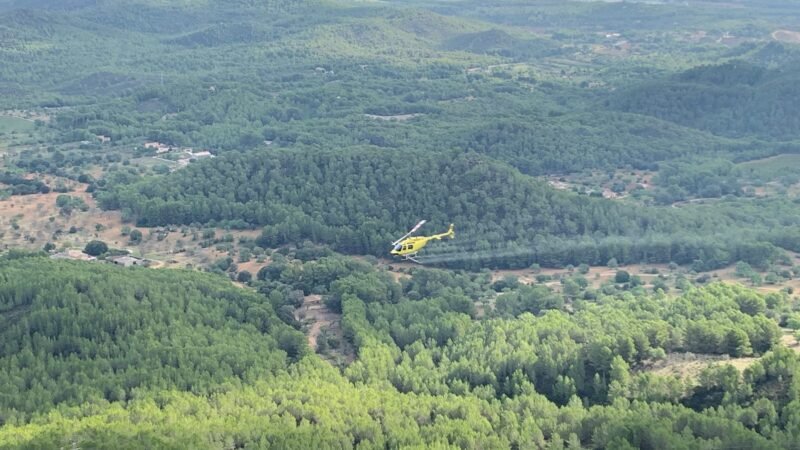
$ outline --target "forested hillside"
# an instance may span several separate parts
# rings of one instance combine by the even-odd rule
[[[337,0],[0,0],[0,373],[0,448],[184,448],[789,449],[800,449],[800,170],[799,6],[774,0],[664,2],[421,0],[350,2]],[[455,227],[455,238],[431,243],[412,262],[392,260],[391,243],[424,218],[423,236]]]
[[[731,141],[679,127],[667,122],[637,115],[596,111],[547,119],[533,120],[529,117],[515,117],[492,121],[467,134],[468,138],[461,146],[509,163],[524,173],[534,175],[566,173],[590,169],[605,169],[615,167],[629,167],[654,170],[659,168],[661,162],[699,154],[709,157],[722,156],[733,158],[752,158],[777,152],[775,147],[769,144]]]
[[[742,227],[721,211],[702,212],[696,220],[680,212],[632,209],[550,192],[540,184],[533,200],[518,198],[529,182],[511,174],[500,198],[472,192],[471,181],[453,176],[442,180],[457,197],[432,195],[440,187],[431,183],[444,161],[456,159],[453,175],[476,153],[491,166],[501,161],[532,177],[629,169],[662,172],[644,192],[642,203],[666,205],[699,197],[745,196],[744,182],[724,165],[799,150],[791,120],[793,48],[749,40],[736,49],[736,59],[706,40],[696,51],[718,64],[698,64],[681,46],[683,34],[662,45],[672,59],[622,64],[628,71],[610,70],[621,61],[595,49],[611,45],[591,34],[574,41],[590,15],[611,28],[627,13],[659,23],[671,13],[664,7],[635,5],[626,13],[620,6],[543,3],[539,13],[528,16],[538,24],[551,19],[572,32],[524,33],[506,12],[490,5],[479,20],[469,4],[460,18],[437,4],[438,15],[417,8],[359,7],[301,2],[237,3],[235,7],[199,2],[175,9],[153,1],[134,7],[113,2],[103,9],[81,3],[48,9],[11,10],[0,17],[11,40],[3,83],[16,94],[7,107],[47,107],[49,120],[38,125],[39,132],[54,139],[46,151],[22,149],[11,158],[16,169],[78,178],[126,165],[141,173],[161,175],[181,167],[181,148],[208,149],[213,155],[283,147],[280,165],[310,167],[321,163],[307,159],[317,151],[347,159],[371,145],[398,172],[349,208],[319,194],[332,186],[302,187],[297,179],[274,179],[272,187],[261,185],[264,176],[253,172],[256,159],[225,166],[240,156],[210,161],[202,171],[220,173],[226,190],[194,189],[189,181],[197,172],[180,170],[134,196],[135,187],[114,186],[126,195],[103,197],[106,207],[126,208],[126,217],[144,225],[215,223],[236,226],[269,226],[262,244],[279,245],[306,237],[347,252],[382,254],[386,242],[421,217],[440,224],[458,222],[476,249],[526,255],[510,265],[604,263],[610,258],[685,263],[715,260],[704,267],[715,267],[748,258],[730,244],[785,243],[797,215],[781,215],[780,226]],[[546,255],[531,256],[528,249],[536,236],[559,236],[569,239],[535,250]],[[625,36],[643,50],[656,45],[637,25]],[[174,149],[161,157],[143,144],[152,140]],[[631,251],[611,248],[621,244],[597,242],[617,235]],[[682,11],[673,18],[685,28],[696,22]],[[295,192],[275,191],[276,183],[295,186]],[[679,234],[702,235],[700,244],[690,242]],[[558,199],[559,207],[541,205],[544,198]],[[119,54],[117,58],[97,63],[101,54]],[[415,160],[420,152],[439,162]],[[589,246],[568,241],[579,235]],[[650,243],[656,234],[662,251]],[[319,169],[301,169],[304,177]]]
[[[202,223],[240,227],[265,226],[258,245],[273,247],[307,239],[327,244],[344,253],[384,255],[390,242],[423,216],[440,228],[455,222],[459,230],[457,248],[445,248],[444,252],[476,252],[468,263],[459,260],[451,264],[478,268],[488,264],[524,268],[535,262],[547,265],[603,264],[613,257],[623,263],[639,261],[694,264],[699,268],[713,268],[743,260],[761,266],[777,256],[776,246],[800,250],[796,225],[799,219],[790,202],[779,215],[768,218],[756,213],[748,230],[737,229],[740,210],[712,214],[640,208],[557,191],[510,168],[474,154],[433,155],[416,152],[396,153],[367,148],[353,148],[345,155],[335,152],[295,151],[233,153],[160,178],[144,180],[134,185],[115,185],[97,194],[102,206],[121,210],[141,226]]]
[[[283,370],[289,361],[298,359],[307,351],[302,335],[281,322],[268,302],[223,281],[190,273],[179,274],[141,270],[124,272],[106,265],[91,265],[51,261],[38,257],[0,262],[0,327],[3,342],[0,357],[0,384],[5,395],[0,406],[0,416],[6,421],[26,420],[33,413],[45,412],[58,404],[76,405],[95,400],[122,401],[135,397],[138,389],[156,387],[209,394],[228,381],[241,382]]]
[[[1,85],[15,96],[3,99],[7,107],[52,107],[54,118],[46,126],[66,148],[58,153],[21,158],[25,168],[75,176],[95,164],[130,159],[130,149],[152,139],[174,146],[207,147],[216,152],[262,147],[265,141],[282,146],[306,145],[338,149],[367,144],[393,149],[424,149],[436,152],[464,147],[510,163],[525,173],[536,175],[628,166],[653,169],[661,161],[696,155],[750,158],[782,152],[780,147],[755,140],[739,142],[692,130],[698,128],[731,135],[704,121],[723,121],[739,136],[783,130],[774,136],[793,140],[791,123],[775,122],[770,115],[792,116],[791,110],[757,111],[747,122],[769,122],[770,131],[712,117],[726,98],[717,92],[723,88],[732,95],[753,97],[766,106],[761,91],[714,86],[684,76],[664,77],[664,69],[637,67],[624,74],[603,72],[619,61],[601,59],[587,66],[581,55],[575,66],[563,65],[571,50],[559,37],[534,36],[517,29],[413,9],[374,7],[349,8],[336,4],[315,5],[311,2],[270,2],[264,5],[243,2],[232,5],[198,2],[183,8],[168,8],[154,1],[135,7],[113,2],[100,9],[79,2],[71,7],[45,2],[57,10],[11,10],[0,17],[10,44],[4,48],[9,62],[2,70]],[[764,89],[772,89],[791,109],[791,92],[778,89],[772,79],[791,79],[792,66],[782,66],[763,78]],[[651,95],[650,90],[671,83],[713,90],[703,95]],[[70,147],[70,143],[93,140],[99,134],[128,149],[119,156],[94,146]],[[597,13],[574,6],[541,5],[552,16]],[[674,125],[637,114],[617,114],[618,109],[657,116],[683,126]],[[684,104],[710,96],[709,107]],[[596,45],[588,35],[584,46]]]
[[[336,244],[340,250],[352,252],[383,252],[392,235],[419,217],[427,217],[440,226],[449,220],[474,233],[486,233],[500,240],[518,240],[536,235],[617,234],[633,224],[635,230],[647,231],[647,224],[636,224],[635,213],[624,206],[558,192],[509,168],[473,154],[432,155],[419,152],[400,153],[368,148],[351,148],[348,153],[304,151],[256,152],[229,154],[208,163],[194,165],[167,177],[143,181],[132,188],[122,186],[98,193],[101,203],[109,208],[124,209],[143,226],[216,222],[247,226],[270,225],[265,233],[266,245],[273,246],[309,238],[322,242]]]
[[[797,62],[771,70],[742,61],[733,61],[724,64],[693,68],[670,78],[642,84],[615,95],[609,102],[612,108],[649,115],[684,125],[710,131],[724,136],[739,137],[753,135],[769,139],[797,139],[800,123],[798,107],[800,96]]]
[[[129,270],[90,263],[50,262],[38,256],[1,262],[3,319],[6,323],[2,363],[7,391],[20,393],[1,399],[0,448],[26,448],[76,445],[86,449],[119,446],[170,448],[234,446],[268,448],[306,448],[310,445],[378,448],[411,445],[445,448],[481,445],[494,448],[572,446],[607,448],[671,447],[704,448],[714,443],[723,447],[790,448],[796,437],[799,406],[796,390],[799,356],[775,345],[781,332],[769,316],[782,317],[792,306],[785,294],[762,296],[745,289],[721,285],[689,290],[674,300],[636,290],[572,302],[571,314],[561,296],[544,288],[521,287],[498,296],[496,311],[479,321],[472,301],[487,294],[487,279],[436,271],[416,271],[410,281],[399,284],[372,267],[333,257],[303,264],[284,264],[265,273],[257,286],[270,300],[231,286],[210,275]],[[281,349],[293,333],[274,319],[270,308],[292,289],[312,288],[341,306],[346,337],[358,348],[358,360],[341,373],[296,346],[291,359]],[[741,375],[729,365],[707,370],[696,385],[631,369],[646,361],[678,350],[734,355],[764,355]],[[19,272],[35,276],[34,281],[20,282]]]

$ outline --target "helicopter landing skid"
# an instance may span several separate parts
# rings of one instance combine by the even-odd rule
[[[421,265],[423,264],[423,263],[416,259],[417,254],[413,254],[415,255],[407,255],[405,258],[405,260],[409,260]]]

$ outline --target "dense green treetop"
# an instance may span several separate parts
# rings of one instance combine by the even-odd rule
[[[770,70],[741,61],[732,61],[721,65],[701,66],[679,74],[668,80],[659,80],[638,86],[614,95],[610,101],[612,107],[625,111],[642,113],[727,136],[738,137],[754,135],[770,139],[796,139],[800,124],[798,104],[799,95],[796,63]]]
[[[111,265],[99,263],[89,265],[34,257],[0,263],[0,365],[2,392],[8,393],[0,404],[0,416],[41,412],[59,404],[78,404],[99,399],[119,401],[134,397],[137,389],[157,386],[195,392],[208,392],[221,383],[233,380],[239,382],[282,370],[290,360],[299,358],[307,351],[303,336],[288,327],[277,318],[269,303],[248,292],[234,287],[224,280],[187,272],[176,276],[168,271],[121,270]]]
[[[103,207],[123,210],[123,214],[144,226],[202,223],[226,224],[236,227],[265,226],[259,244],[267,248],[307,239],[332,245],[337,250],[350,253],[385,255],[389,244],[422,217],[430,221],[429,230],[455,222],[458,236],[452,243],[436,243],[445,252],[472,258],[469,268],[488,263],[526,267],[535,261],[546,265],[601,264],[613,257],[624,263],[641,261],[691,263],[698,260],[701,267],[715,267],[741,260],[760,265],[777,255],[773,244],[788,248],[800,248],[795,225],[800,220],[791,201],[769,206],[781,215],[755,214],[748,219],[755,225],[745,230],[737,229],[743,211],[740,204],[723,214],[693,210],[644,208],[557,191],[504,165],[473,154],[429,154],[421,152],[396,152],[364,147],[344,153],[332,151],[259,151],[232,153],[194,165],[166,176],[134,183],[114,183],[97,195]],[[435,256],[430,262],[448,262],[447,257]]]
[[[794,448],[800,415],[797,385],[800,357],[777,344],[777,324],[766,315],[783,315],[791,305],[785,295],[762,296],[744,288],[718,284],[671,299],[635,291],[573,302],[573,313],[546,288],[519,286],[500,295],[496,310],[479,319],[473,301],[492,294],[488,276],[422,269],[400,284],[372,266],[337,256],[304,263],[284,261],[255,284],[270,300],[234,287],[214,275],[51,260],[15,253],[0,261],[0,319],[4,321],[1,363],[6,395],[0,397],[0,448],[82,447],[215,448],[226,446],[261,448],[377,448],[411,446],[430,448],[468,448],[478,445],[495,448],[705,448],[709,447]],[[282,292],[305,287],[309,281],[324,295],[341,300],[346,337],[357,346],[358,358],[341,373],[295,342],[296,333],[274,317],[272,307],[288,300]],[[664,350],[763,355],[741,374],[730,366],[710,367],[694,384],[633,369]]]

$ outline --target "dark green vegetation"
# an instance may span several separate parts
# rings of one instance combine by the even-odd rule
[[[733,61],[721,65],[703,66],[683,72],[676,76],[650,84],[646,83],[618,94],[610,102],[612,107],[623,111],[640,113],[724,135],[738,137],[754,135],[771,139],[796,139],[800,123],[800,106],[796,101],[800,96],[797,80],[797,63],[787,64],[772,70],[742,61]]]
[[[29,414],[45,411],[59,404],[79,404],[98,397],[117,402],[134,397],[137,389],[148,387],[170,388],[208,394],[225,381],[251,379],[282,369],[291,358],[298,359],[306,350],[303,336],[282,323],[269,306],[253,294],[198,274],[186,273],[176,277],[168,271],[120,270],[105,264],[88,265],[49,261],[40,257],[2,262],[0,292],[2,300],[2,390],[5,394],[0,412],[5,421],[24,420]]]
[[[38,193],[45,193],[50,192],[50,187],[40,181],[27,179],[9,172],[0,173],[0,183],[9,186],[11,195],[22,195]]]
[[[668,297],[660,277],[647,292],[640,276],[620,269],[599,291],[570,269],[559,290],[506,278],[493,282],[485,267],[555,266],[673,262],[701,271],[738,262],[738,277],[760,278],[753,267],[790,280],[800,242],[796,154],[800,154],[800,49],[772,37],[775,30],[800,30],[797,6],[772,0],[735,0],[656,5],[633,2],[452,2],[184,1],[0,0],[0,187],[3,196],[47,192],[51,187],[27,175],[37,171],[85,182],[102,207],[123,212],[127,245],[140,245],[158,225],[204,230],[199,246],[225,245],[230,253],[209,265],[248,286],[232,287],[228,278],[184,271],[171,272],[52,260],[13,252],[0,261],[0,448],[703,448],[798,448],[800,424],[800,357],[779,344],[783,327],[799,329],[797,302],[788,290],[765,295],[719,283],[696,289],[683,277]],[[456,223],[456,240],[432,244],[425,258],[454,270],[419,270],[399,281],[372,265],[331,253],[386,255],[388,243],[421,218],[431,221],[425,232]],[[344,335],[317,334],[315,350],[353,357],[336,369],[308,349],[298,314],[313,294]],[[647,368],[687,351],[710,358],[749,357],[742,371],[720,364],[689,378],[656,375]],[[547,180],[607,179],[622,199],[605,199],[600,185],[557,191]],[[240,271],[233,247],[246,244],[270,264]],[[86,213],[82,197],[65,192],[54,200],[62,216]],[[214,227],[260,229],[259,237],[216,239]],[[83,247],[90,255],[108,253],[108,245],[96,240]]]
[[[277,262],[254,283],[262,295],[232,287],[226,279],[196,273],[119,268],[98,263],[52,262],[37,256],[9,255],[0,264],[0,314],[4,332],[0,367],[3,372],[0,447],[34,448],[74,445],[82,447],[214,448],[233,445],[248,448],[364,447],[377,448],[406,446],[520,448],[568,447],[611,448],[704,448],[708,447],[792,448],[798,439],[800,359],[794,352],[775,346],[781,332],[774,321],[790,313],[792,305],[785,294],[758,295],[745,289],[717,284],[669,298],[637,289],[570,302],[569,313],[561,296],[541,287],[519,287],[499,295],[496,309],[479,315],[474,302],[490,294],[489,277],[422,269],[400,284],[368,265],[333,256],[306,263]],[[274,311],[290,304],[295,290],[322,293],[332,307],[341,309],[346,338],[357,348],[359,359],[340,373],[309,353],[301,336],[281,321]],[[675,351],[764,356],[741,374],[728,365],[706,370],[696,384],[631,369]]]
[[[732,28],[699,21],[722,13],[713,3],[687,8],[633,4],[575,4],[547,1],[534,7],[464,4],[457,12],[445,4],[428,5],[440,14],[400,5],[351,7],[310,2],[229,3],[213,2],[172,9],[152,1],[133,6],[112,1],[102,9],[83,3],[52,9],[12,9],[0,18],[11,43],[3,49],[10,61],[0,79],[14,95],[3,100],[9,106],[46,109],[51,119],[36,128],[58,144],[37,150],[20,148],[11,161],[21,170],[49,172],[76,178],[99,166],[106,173],[91,185],[107,208],[118,208],[139,225],[200,224],[266,228],[260,244],[274,246],[308,239],[331,245],[341,252],[385,254],[387,243],[422,217],[440,225],[457,222],[463,246],[446,252],[479,252],[468,263],[448,257],[436,257],[458,267],[601,264],[614,257],[620,262],[674,262],[712,269],[741,260],[760,265],[785,249],[798,250],[796,205],[784,200],[765,201],[752,198],[748,174],[737,162],[797,151],[796,91],[800,53],[793,45],[769,42],[770,24],[749,22],[753,14],[773,21],[776,9],[760,4],[723,11]],[[653,185],[639,190],[630,207],[556,193],[530,176],[627,169],[656,170]],[[151,160],[157,150],[143,147],[148,139],[174,147],[209,148],[217,157],[168,174],[177,164],[175,151]],[[666,205],[698,197],[726,199],[721,203],[688,211],[640,207]],[[638,17],[641,22],[625,27],[627,17]],[[772,26],[792,27],[788,17]],[[532,35],[527,26],[545,28]],[[523,26],[517,13],[532,21]]]
[[[108,251],[108,246],[102,241],[97,240],[93,240],[86,244],[83,252],[91,256],[100,256]]]
[[[195,164],[166,178],[151,179],[98,194],[103,206],[118,209],[142,226],[207,223],[237,227],[266,226],[257,244],[268,248],[309,240],[332,245],[337,250],[349,253],[383,255],[398,231],[421,216],[431,219],[431,228],[454,222],[459,228],[455,245],[437,244],[441,255],[431,248],[429,261],[476,269],[490,265],[505,267],[527,267],[533,263],[552,266],[587,264],[601,265],[613,258],[624,264],[639,262],[674,262],[693,265],[699,270],[718,268],[741,260],[762,267],[780,255],[778,247],[800,251],[800,234],[795,202],[777,200],[770,206],[772,218],[760,212],[766,205],[750,206],[753,213],[748,229],[740,229],[742,208],[738,203],[729,211],[721,204],[716,211],[644,208],[557,191],[506,166],[474,154],[429,155],[418,152],[396,153],[366,148],[351,148],[348,153],[310,150],[298,151],[230,153],[211,161]]]

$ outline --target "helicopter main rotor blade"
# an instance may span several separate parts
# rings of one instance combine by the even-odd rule
[[[422,220],[416,224],[409,232],[392,243],[392,245],[395,245],[418,230],[422,225],[426,223],[426,220]]]

